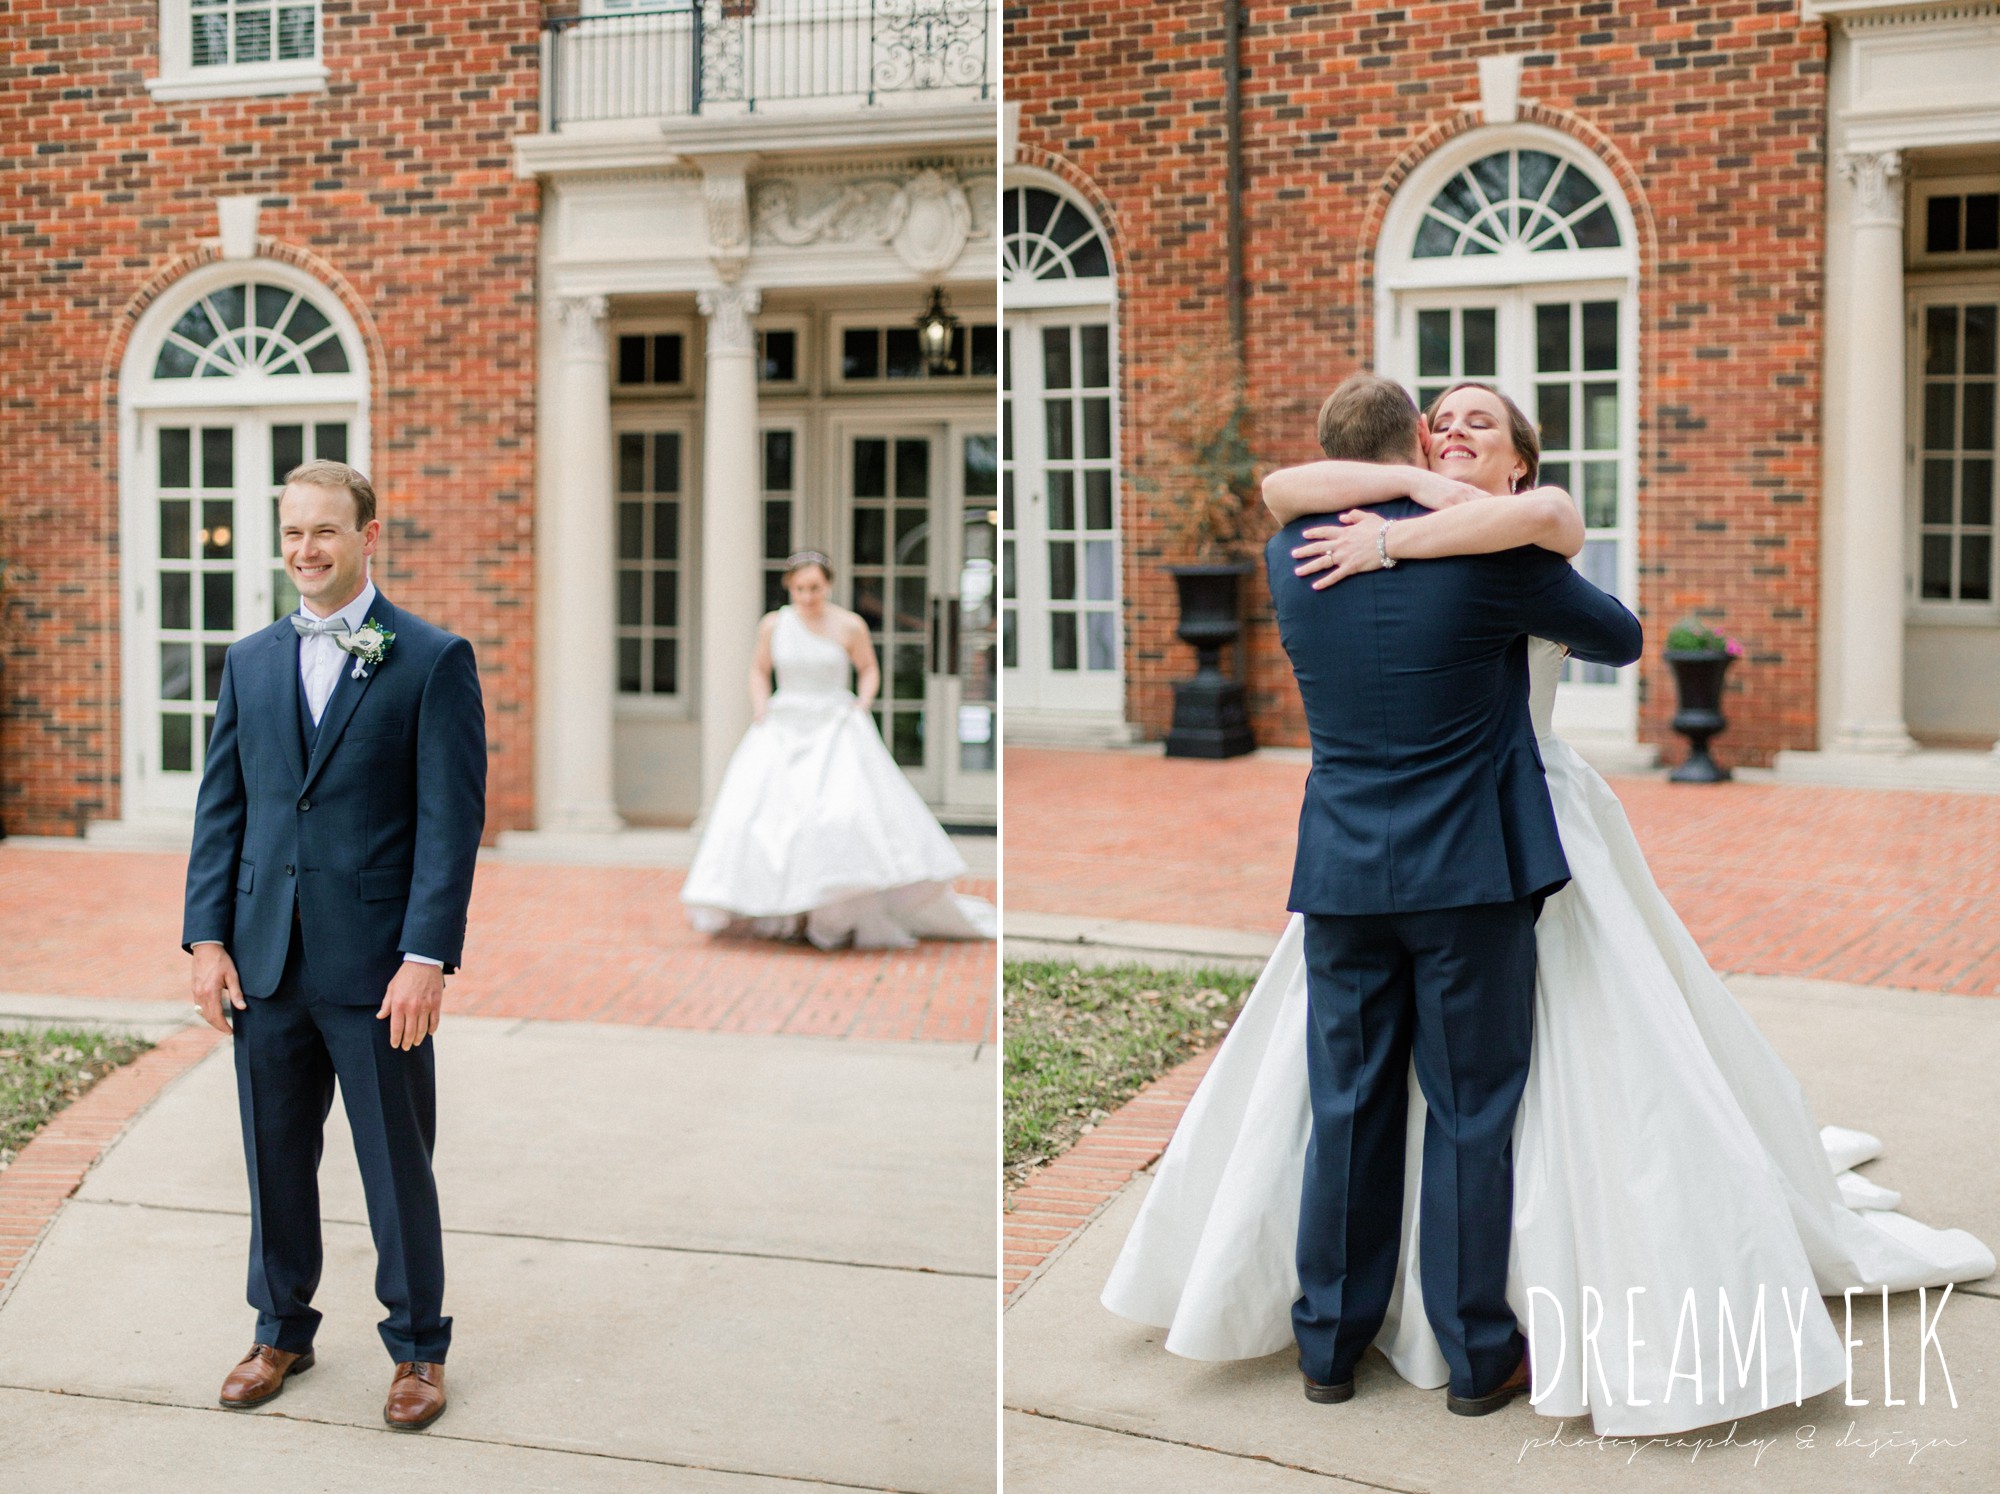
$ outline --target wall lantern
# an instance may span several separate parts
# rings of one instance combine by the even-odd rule
[[[957,372],[958,364],[953,355],[955,339],[962,324],[949,308],[941,286],[933,286],[927,307],[917,319],[926,372],[931,376],[949,375]]]

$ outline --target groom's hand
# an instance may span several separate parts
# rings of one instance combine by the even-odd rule
[[[439,966],[405,960],[392,980],[376,1017],[389,1020],[391,1045],[399,1049],[413,1049],[435,1032],[440,1024],[443,992],[443,973]]]
[[[232,1032],[231,1022],[222,1008],[225,1000],[235,1009],[242,1010],[246,1006],[237,969],[225,947],[220,944],[202,943],[194,946],[191,981],[193,1000],[201,1017],[208,1025],[225,1034]]]

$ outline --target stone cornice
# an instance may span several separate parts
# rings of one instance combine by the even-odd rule
[[[1932,4],[1920,0],[1801,0],[1801,19],[1808,21],[1821,21],[1848,31],[1896,27],[1919,27],[1963,22],[2000,19],[2000,0],[1932,0]]]

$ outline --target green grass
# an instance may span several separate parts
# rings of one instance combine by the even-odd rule
[[[4,1167],[46,1122],[112,1070],[132,1061],[154,1045],[142,1039],[107,1033],[56,1029],[40,1031],[0,1030],[0,1167]]]
[[[1211,970],[1167,971],[1138,966],[1086,970],[1064,962],[1007,962],[1004,967],[1004,1123],[1006,1184],[1010,1193],[1153,1079],[1222,1039],[1254,982],[1254,975]]]

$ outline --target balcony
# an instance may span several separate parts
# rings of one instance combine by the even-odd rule
[[[541,130],[551,135],[579,125],[587,132],[622,122],[844,115],[913,106],[987,103],[998,89],[992,0],[685,0],[681,3],[555,19],[544,22]]]

